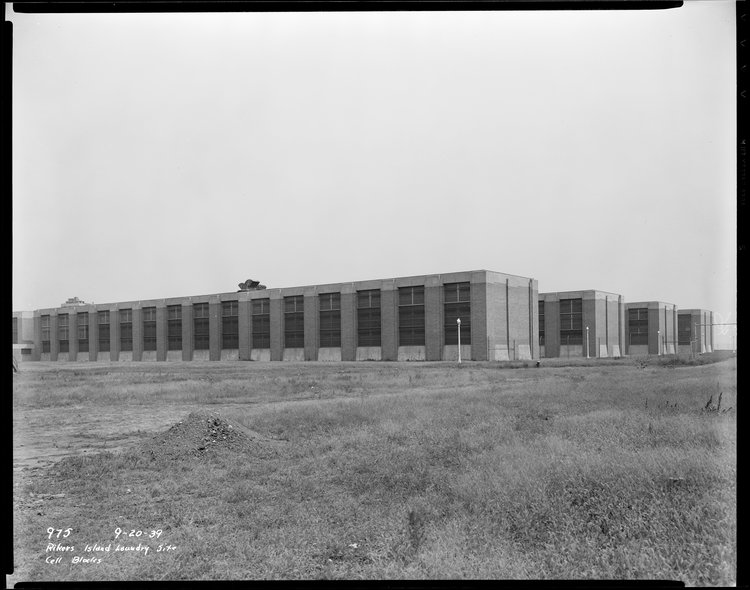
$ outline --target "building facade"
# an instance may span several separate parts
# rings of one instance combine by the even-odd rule
[[[626,352],[629,356],[676,354],[678,343],[677,333],[678,319],[677,305],[655,301],[626,303],[625,336]]]
[[[13,312],[13,357],[18,362],[23,362],[33,360],[34,344],[34,312]]]
[[[462,360],[509,360],[538,358],[537,280],[484,270],[310,286],[256,290],[187,297],[100,304],[73,304],[31,312],[30,341],[33,345],[32,360],[81,361],[257,360],[261,361],[452,360],[458,359],[459,321]]]
[[[702,309],[685,309],[678,312],[678,352],[683,353],[700,354],[714,351],[713,334],[713,312]]]
[[[538,304],[540,357],[588,357],[592,358],[619,357],[623,355],[624,325],[624,301],[621,295],[595,290],[562,292],[540,293]]]

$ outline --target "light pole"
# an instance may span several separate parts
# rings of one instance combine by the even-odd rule
[[[589,356],[589,328],[590,327],[586,326],[586,357],[588,360]]]
[[[661,343],[660,330],[657,330],[657,355],[658,357],[661,353]]]
[[[461,327],[461,322],[460,318],[457,318],[458,341],[458,363],[461,363],[461,331],[460,333]]]

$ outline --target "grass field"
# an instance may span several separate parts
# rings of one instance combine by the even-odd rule
[[[692,366],[666,359],[576,362],[573,367],[545,361],[541,368],[503,368],[491,363],[245,363],[25,364],[14,378],[14,532],[16,572],[7,581],[66,580],[389,578],[675,579],[691,585],[723,585],[736,583],[736,358]],[[200,452],[175,445],[173,456],[159,459],[146,451],[150,439],[197,410],[217,412],[242,432],[254,433],[253,443],[241,452],[218,444]],[[142,537],[115,537],[115,529],[147,531]],[[117,544],[150,546],[149,551],[114,551]],[[74,547],[72,551],[46,551],[49,542]],[[112,551],[85,551],[95,543]],[[102,561],[71,563],[76,556]]]

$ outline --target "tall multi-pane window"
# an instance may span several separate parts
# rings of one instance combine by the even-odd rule
[[[284,348],[300,348],[304,347],[304,314],[303,303],[304,299],[302,295],[298,296],[284,297]]]
[[[238,310],[238,301],[226,301],[222,303],[222,349],[239,349],[239,333]]]
[[[42,352],[46,353],[50,352],[50,315],[42,315],[40,319],[41,319],[41,330]]]
[[[251,348],[256,349],[270,349],[270,299],[253,299],[252,304],[252,344]]]
[[[133,332],[132,327],[132,309],[123,309],[119,311],[120,331],[120,351],[133,351],[133,341],[132,336]]]
[[[691,320],[691,316],[688,314],[680,314],[678,317],[678,345],[690,345],[692,337]]]
[[[171,305],[167,307],[167,330],[168,350],[182,350],[182,305]]]
[[[68,314],[58,314],[58,332],[59,352],[69,352],[69,318]]]
[[[156,307],[146,307],[142,309],[143,333],[143,351],[155,351],[157,348],[156,325]]]
[[[18,342],[18,318],[13,318],[13,344],[17,344]]]
[[[399,346],[421,345],[425,344],[424,288],[424,286],[409,287],[399,288]]]
[[[539,342],[540,346],[545,346],[545,332],[544,311],[545,307],[544,304],[544,300],[538,302],[538,312],[539,338]]]
[[[98,311],[97,315],[98,327],[98,348],[99,352],[110,352],[110,312],[106,310],[104,311]]]
[[[583,344],[582,299],[579,298],[575,299],[560,299],[560,344],[565,345],[579,345]]]
[[[340,293],[328,293],[319,295],[318,299],[319,303],[319,319],[320,347],[341,347],[341,316]]]
[[[193,304],[194,341],[194,350],[209,350],[209,303]]]
[[[462,283],[449,283],[444,285],[444,333],[446,345],[458,345],[458,329],[457,320],[461,319],[461,344],[465,345],[471,344],[471,321],[470,298],[470,283],[466,282]]]
[[[357,334],[358,338],[357,345],[361,347],[381,346],[381,298],[379,290],[365,290],[357,292]]]
[[[630,337],[630,345],[648,345],[648,308],[634,308],[628,310],[628,321]]]
[[[89,352],[89,315],[87,312],[77,313],[77,324],[78,352]]]

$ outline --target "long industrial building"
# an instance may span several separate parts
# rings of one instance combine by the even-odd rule
[[[540,293],[538,303],[540,347],[540,357],[580,357],[585,356],[591,358],[619,357],[623,355],[624,331],[624,303],[622,295],[595,290],[586,290],[550,293]]]
[[[510,360],[539,358],[537,303],[539,295],[536,279],[483,270],[461,272],[287,288],[253,288],[218,294],[88,305],[73,298],[60,307],[14,313],[14,355],[20,360],[69,361],[263,360],[268,361],[380,360],[389,361],[426,360],[457,360],[460,340],[462,360]]]

